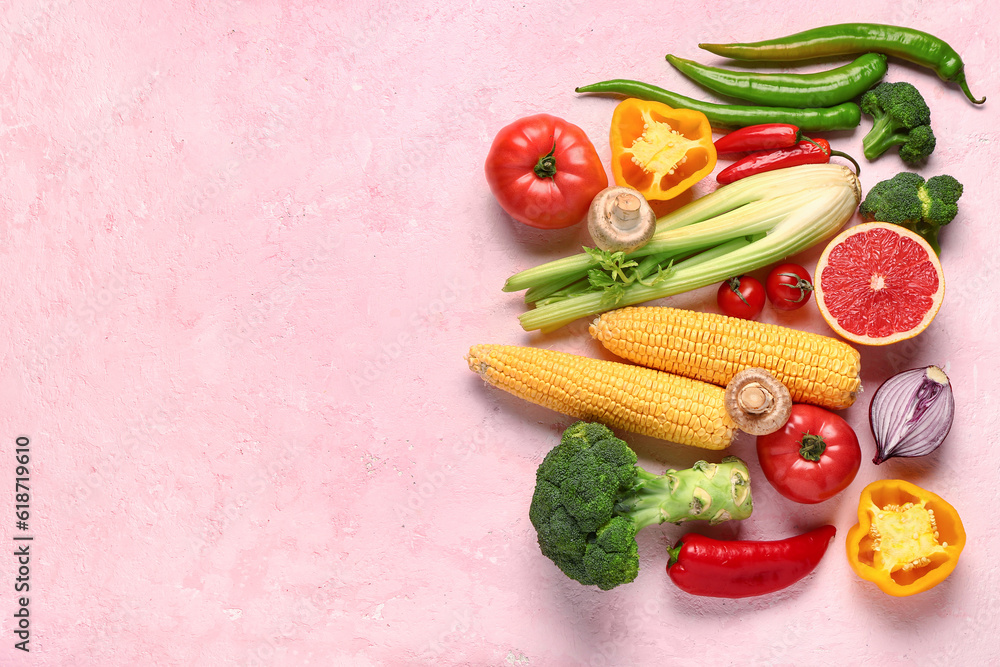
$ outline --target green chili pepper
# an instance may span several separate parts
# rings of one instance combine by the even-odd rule
[[[852,63],[828,71],[805,74],[742,72],[708,66],[667,54],[666,59],[685,76],[713,92],[737,98],[758,104],[802,108],[828,107],[847,101],[864,93],[883,78],[887,70],[887,56],[877,53],[869,53],[861,56]]]
[[[860,124],[860,109],[856,104],[848,102],[825,108],[798,108],[715,104],[692,99],[649,84],[631,80],[615,79],[576,88],[576,93],[588,93],[611,94],[664,103],[671,107],[691,109],[703,113],[715,128],[737,128],[766,123],[784,123],[793,124],[803,131],[826,131],[852,129]]]
[[[698,46],[717,55],[742,60],[794,61],[806,59],[869,52],[877,52],[903,59],[934,70],[942,80],[956,82],[972,103],[982,104],[986,98],[975,99],[966,82],[963,61],[957,52],[943,40],[922,31],[898,26],[863,23],[846,23],[821,27],[770,40],[748,43],[715,44],[703,43]]]

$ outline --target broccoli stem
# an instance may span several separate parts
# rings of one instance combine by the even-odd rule
[[[603,424],[579,421],[566,429],[559,444],[547,454],[536,471],[536,485],[529,511],[529,519],[536,530],[541,551],[569,577],[585,585],[593,585],[605,590],[633,581],[638,573],[639,559],[636,535],[643,527],[668,521],[705,520],[715,523],[729,519],[745,519],[753,511],[747,466],[736,457],[727,457],[717,464],[700,461],[687,471],[668,470],[664,475],[655,475],[638,467],[636,453]]]
[[[916,231],[922,238],[924,238],[938,256],[940,257],[941,253],[941,249],[938,237],[939,228],[933,228],[929,226],[920,225]]]
[[[904,143],[907,139],[907,135],[897,133],[902,128],[898,123],[894,122],[890,116],[882,115],[876,119],[871,130],[864,137],[862,143],[864,157],[870,161],[880,156],[892,147]]]
[[[687,470],[668,470],[664,475],[655,475],[636,465],[638,481],[634,488],[619,500],[615,513],[632,518],[637,531],[647,526],[667,522],[678,523],[695,519],[709,520],[712,525],[730,519],[743,519],[750,516],[752,509],[748,470],[744,462],[736,457],[728,456],[719,465],[700,460]]]

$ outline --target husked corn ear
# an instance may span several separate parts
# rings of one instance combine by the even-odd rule
[[[793,401],[814,404],[833,409],[846,408],[853,403],[860,388],[860,355],[853,347],[834,338],[774,325],[714,314],[664,307],[629,307],[601,314],[589,327],[590,334],[614,354],[644,366],[724,386],[739,372],[749,367],[760,367],[769,371],[788,388]]]
[[[582,420],[600,422],[609,426],[682,444],[716,450],[729,447],[738,428],[724,408],[724,390],[717,386],[634,365],[590,358],[539,348],[498,345],[474,345],[467,358],[470,369],[478,373],[489,383],[521,398]]]

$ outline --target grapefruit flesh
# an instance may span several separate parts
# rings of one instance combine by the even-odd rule
[[[853,226],[833,239],[821,255],[816,271],[815,290],[820,311],[830,326],[841,336],[856,343],[868,345],[885,345],[912,337],[926,329],[940,308],[944,293],[944,278],[940,263],[933,249],[918,235],[900,226],[888,223],[872,222]]]

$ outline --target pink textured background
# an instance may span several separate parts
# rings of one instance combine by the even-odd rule
[[[14,558],[0,555],[0,665],[489,665],[792,664],[921,665],[996,664],[998,503],[995,285],[1000,278],[996,188],[998,46],[990,3],[905,0],[883,9],[859,0],[835,2],[819,14],[798,3],[719,2],[706,4],[589,2],[341,3],[266,0],[214,3],[18,0],[0,9],[0,176],[3,332],[0,370],[1,507],[13,505],[13,441],[21,433],[32,438],[32,654],[12,649]],[[736,602],[693,598],[677,591],[665,575],[665,547],[684,531],[672,525],[647,529],[639,539],[643,565],[636,583],[605,593],[570,582],[539,553],[527,515],[535,468],[570,420],[483,386],[461,359],[473,342],[530,344],[590,355],[603,354],[578,324],[551,336],[526,335],[518,326],[519,296],[500,293],[504,278],[516,271],[571,252],[586,240],[583,228],[543,234],[513,223],[494,203],[482,175],[482,161],[497,129],[523,115],[550,111],[584,127],[608,164],[607,132],[614,101],[575,96],[574,86],[614,77],[634,78],[707,99],[663,61],[666,52],[719,64],[696,43],[770,37],[817,24],[855,20],[907,24],[940,34],[965,57],[972,90],[991,99],[979,109],[933,74],[893,60],[888,79],[917,83],[932,108],[940,146],[921,174],[951,173],[967,186],[959,216],[943,236],[948,295],[932,328],[910,343],[862,352],[866,393],[845,415],[859,432],[867,458],[854,484],[838,498],[810,508],[785,501],[757,474],[753,518],[709,531],[718,536],[774,540],[827,521],[838,525],[837,541],[812,577],[779,594]],[[863,485],[888,475],[908,478],[941,494],[960,510],[971,541],[948,582],[921,596],[894,600],[853,575],[842,546]],[[897,370],[931,363],[945,366],[956,386],[959,416],[943,449],[927,459],[872,466],[866,407],[878,382]],[[687,466],[707,453],[630,437],[648,467]],[[866,187],[903,169],[897,156],[863,164]],[[812,303],[804,312],[764,319],[828,333]],[[862,127],[830,136],[836,148],[859,155]],[[670,303],[713,309],[709,288]],[[731,448],[757,471],[752,439]],[[0,524],[0,539],[11,545],[12,507]],[[800,257],[812,269],[818,250]]]

